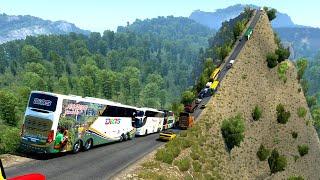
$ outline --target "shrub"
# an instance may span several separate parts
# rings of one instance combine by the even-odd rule
[[[167,151],[164,149],[159,149],[156,154],[155,157],[156,160],[161,161],[165,163],[172,164],[172,162],[174,158],[173,154],[171,153],[173,152]]]
[[[289,180],[303,180],[305,179],[301,176],[292,176],[287,179]]]
[[[276,107],[277,115],[277,119],[278,123],[285,124],[287,123],[290,116],[290,112],[289,111],[285,111],[284,106],[281,104],[280,104]]]
[[[252,113],[252,116],[255,121],[259,120],[262,114],[262,111],[260,107],[256,105]]]
[[[190,159],[187,157],[184,158],[180,160],[175,161],[175,165],[178,166],[179,170],[182,171],[187,171],[190,167]]]
[[[274,52],[278,55],[278,63],[280,63],[285,60],[289,58],[290,54],[290,53],[289,49],[286,49],[281,46]]]
[[[307,112],[307,110],[303,107],[299,107],[297,111],[298,116],[301,118],[305,117]]]
[[[0,91],[0,119],[4,120],[4,122],[8,125],[13,126],[17,126],[19,121],[19,119],[16,114],[18,104],[18,100],[14,94],[8,91]]]
[[[159,162],[155,161],[147,161],[149,162],[144,162],[142,165],[142,167],[150,169],[156,168],[160,168],[161,167]]]
[[[190,140],[186,139],[182,139],[180,140],[181,142],[181,147],[184,149],[191,147],[192,143]]]
[[[268,53],[267,56],[267,64],[269,68],[273,68],[277,66],[278,60],[277,62],[278,58],[278,57],[279,56],[274,53]]]
[[[277,10],[273,8],[269,10],[268,8],[264,8],[266,11],[269,21],[271,21],[276,18],[276,16]]]
[[[191,91],[184,91],[182,94],[182,96],[181,103],[186,104],[184,105],[189,104],[193,101],[193,100],[195,97],[194,93]]]
[[[181,145],[180,138],[177,138],[172,141],[168,142],[165,146],[168,152],[172,153],[174,157],[176,157],[180,154],[181,150]]]
[[[200,156],[197,151],[193,151],[190,153],[190,157],[194,160],[199,160],[200,158]]]
[[[265,160],[269,157],[270,153],[271,152],[262,145],[258,148],[260,149],[257,151],[257,155],[260,161],[264,161]]]
[[[278,67],[278,72],[279,78],[286,82],[287,79],[286,74],[287,71],[289,67],[287,62],[285,62],[281,63]]]
[[[296,61],[296,65],[298,70],[297,75],[298,80],[301,80],[303,77],[305,71],[308,66],[308,60],[304,58],[301,58]]]
[[[146,179],[159,180],[165,180],[169,178],[164,175],[161,175],[157,173],[155,173],[151,171],[147,170],[148,171],[140,171],[138,174],[138,178],[142,179]]]
[[[244,138],[244,134],[245,127],[243,118],[239,115],[236,116],[225,120],[224,120],[221,127],[222,135],[229,150],[230,150],[235,146],[240,146],[241,140],[242,142]]]
[[[180,134],[181,137],[187,137],[187,132],[186,131],[182,131]]]
[[[298,137],[298,133],[294,131],[291,133],[291,134],[294,139],[296,139]]]
[[[308,154],[309,149],[308,145],[299,145],[298,148],[299,153],[301,157],[307,154]]]
[[[200,161],[193,161],[192,165],[195,172],[200,172],[202,168],[202,165],[198,162]]]
[[[275,173],[281,171],[283,171],[287,165],[287,161],[285,157],[286,156],[280,156],[277,150],[275,149],[274,149],[271,154],[272,155],[268,158],[268,162],[271,173]]]
[[[20,129],[18,128],[8,126],[4,125],[0,125],[1,132],[0,135],[0,154],[9,153],[15,153],[18,149],[20,142]]]

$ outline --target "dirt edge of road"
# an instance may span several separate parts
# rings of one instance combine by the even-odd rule
[[[25,157],[20,155],[5,154],[1,154],[3,155],[0,155],[0,158],[3,164],[4,168],[7,168],[22,164],[29,162],[34,160],[35,159]]]

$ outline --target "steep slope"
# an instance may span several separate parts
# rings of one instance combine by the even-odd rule
[[[236,5],[230,6],[226,8],[220,9],[215,10],[217,11],[211,12],[206,12],[198,10],[192,12],[189,18],[194,20],[199,23],[213,29],[218,29],[221,27],[221,23],[237,16],[241,13],[246,6],[249,6],[256,9],[260,7],[253,5],[246,5],[238,4]],[[278,12],[277,15],[277,19],[276,19],[272,22],[272,26],[275,27],[295,27],[300,26],[295,24],[294,23],[288,15],[284,13]]]
[[[5,14],[0,14],[0,27],[1,25],[0,34],[0,44],[9,41],[19,39],[23,39],[27,36],[31,36],[43,34],[65,34],[71,32],[79,33],[84,34],[89,34],[89,31],[80,29],[73,24],[65,21],[54,21],[44,20],[40,18],[27,15],[25,16],[13,16]]]
[[[140,169],[136,175],[141,178],[159,178],[180,179],[185,178],[206,179],[286,179],[291,176],[301,176],[307,179],[317,179],[320,175],[320,160],[319,155],[320,147],[318,138],[308,111],[306,116],[302,118],[297,115],[297,109],[301,107],[307,109],[307,104],[303,93],[299,91],[300,86],[296,79],[297,73],[293,63],[287,61],[289,68],[286,74],[287,79],[286,83],[279,79],[277,68],[271,70],[267,67],[266,54],[275,51],[276,47],[273,31],[266,15],[262,14],[251,38],[246,44],[220,86],[219,92],[212,98],[195,126],[183,134],[174,141],[168,143],[164,149],[157,152],[154,158],[167,163],[152,160],[144,163]],[[221,130],[222,121],[239,114],[245,119],[244,141],[239,146],[232,149],[230,154],[226,149]],[[260,162],[256,154],[261,144],[270,150],[277,149],[281,155],[286,156],[288,166],[283,171],[271,175],[267,160]],[[289,120],[286,124],[278,124],[276,114],[276,106],[280,103],[284,105],[285,109],[291,113]],[[251,114],[256,104],[262,108],[262,118],[258,121],[253,121]],[[308,145],[310,152],[306,155],[300,158],[297,146],[303,144]],[[177,154],[171,164],[168,151]],[[298,132],[297,140],[292,137],[292,132]],[[177,150],[180,145],[181,151]]]
[[[273,39],[273,33],[266,16],[262,16],[254,32],[253,38],[248,42],[238,57],[235,65],[222,83],[219,95],[213,101],[217,100],[212,108],[214,112],[221,114],[222,120],[238,113],[242,113],[246,120],[246,124],[245,139],[240,148],[236,148],[231,152],[232,166],[233,174],[236,175],[239,167],[241,167],[240,172],[246,177],[251,178],[268,177],[269,173],[268,162],[258,162],[256,154],[261,143],[270,149],[277,148],[281,154],[285,155],[288,161],[288,165],[285,171],[278,173],[271,178],[281,179],[293,175],[301,175],[307,179],[313,179],[319,177],[319,169],[320,159],[318,155],[320,152],[319,141],[314,128],[311,124],[306,122],[310,120],[309,112],[306,118],[299,118],[297,114],[297,108],[302,107],[307,108],[306,100],[302,92],[297,92],[300,87],[296,79],[296,71],[293,64],[288,61],[290,65],[287,74],[288,79],[286,83],[282,82],[278,77],[277,68],[270,70],[268,69],[265,61],[266,53],[275,51],[276,46]],[[291,113],[290,121],[284,125],[278,124],[276,118],[276,106],[281,103],[288,109]],[[261,106],[263,110],[263,114],[260,122],[252,122],[251,113],[255,105]],[[309,154],[295,161],[293,156],[298,155],[297,146],[303,144],[307,144],[310,149]],[[296,140],[292,138],[291,132],[297,131],[299,135]]]

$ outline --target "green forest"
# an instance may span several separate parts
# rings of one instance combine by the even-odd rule
[[[138,20],[132,24],[125,27],[119,27],[117,32],[105,30],[102,34],[93,32],[88,36],[72,33],[65,35],[42,35],[35,37],[29,36],[24,40],[11,41],[0,45],[0,126],[1,130],[0,141],[0,153],[10,152],[19,139],[9,139],[14,135],[18,135],[30,91],[35,90],[46,91],[64,94],[70,94],[102,98],[130,105],[171,109],[172,102],[180,102],[180,95],[186,89],[195,84],[197,78],[201,72],[203,63],[198,53],[207,47],[209,37],[213,36],[214,32],[208,28],[186,18],[178,18],[170,17],[160,17],[150,20],[142,21]]]
[[[304,65],[305,67],[304,77],[303,75],[304,80],[301,81],[301,83],[304,88],[309,108],[313,117],[315,127],[316,127],[319,136],[320,138],[320,51],[315,57],[308,60],[304,58],[301,59],[305,61]]]

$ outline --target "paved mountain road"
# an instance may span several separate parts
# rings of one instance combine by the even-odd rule
[[[28,163],[6,169],[7,177],[10,177],[33,172],[38,172],[43,174],[50,180],[56,180],[75,179],[79,180],[98,179],[109,179],[116,174],[131,164],[144,156],[163,144],[165,142],[156,141],[159,135],[157,133],[142,137],[138,137],[130,141],[100,146],[92,149],[86,152],[81,152],[77,154],[71,154],[57,155],[47,159],[37,160],[29,162]]]

